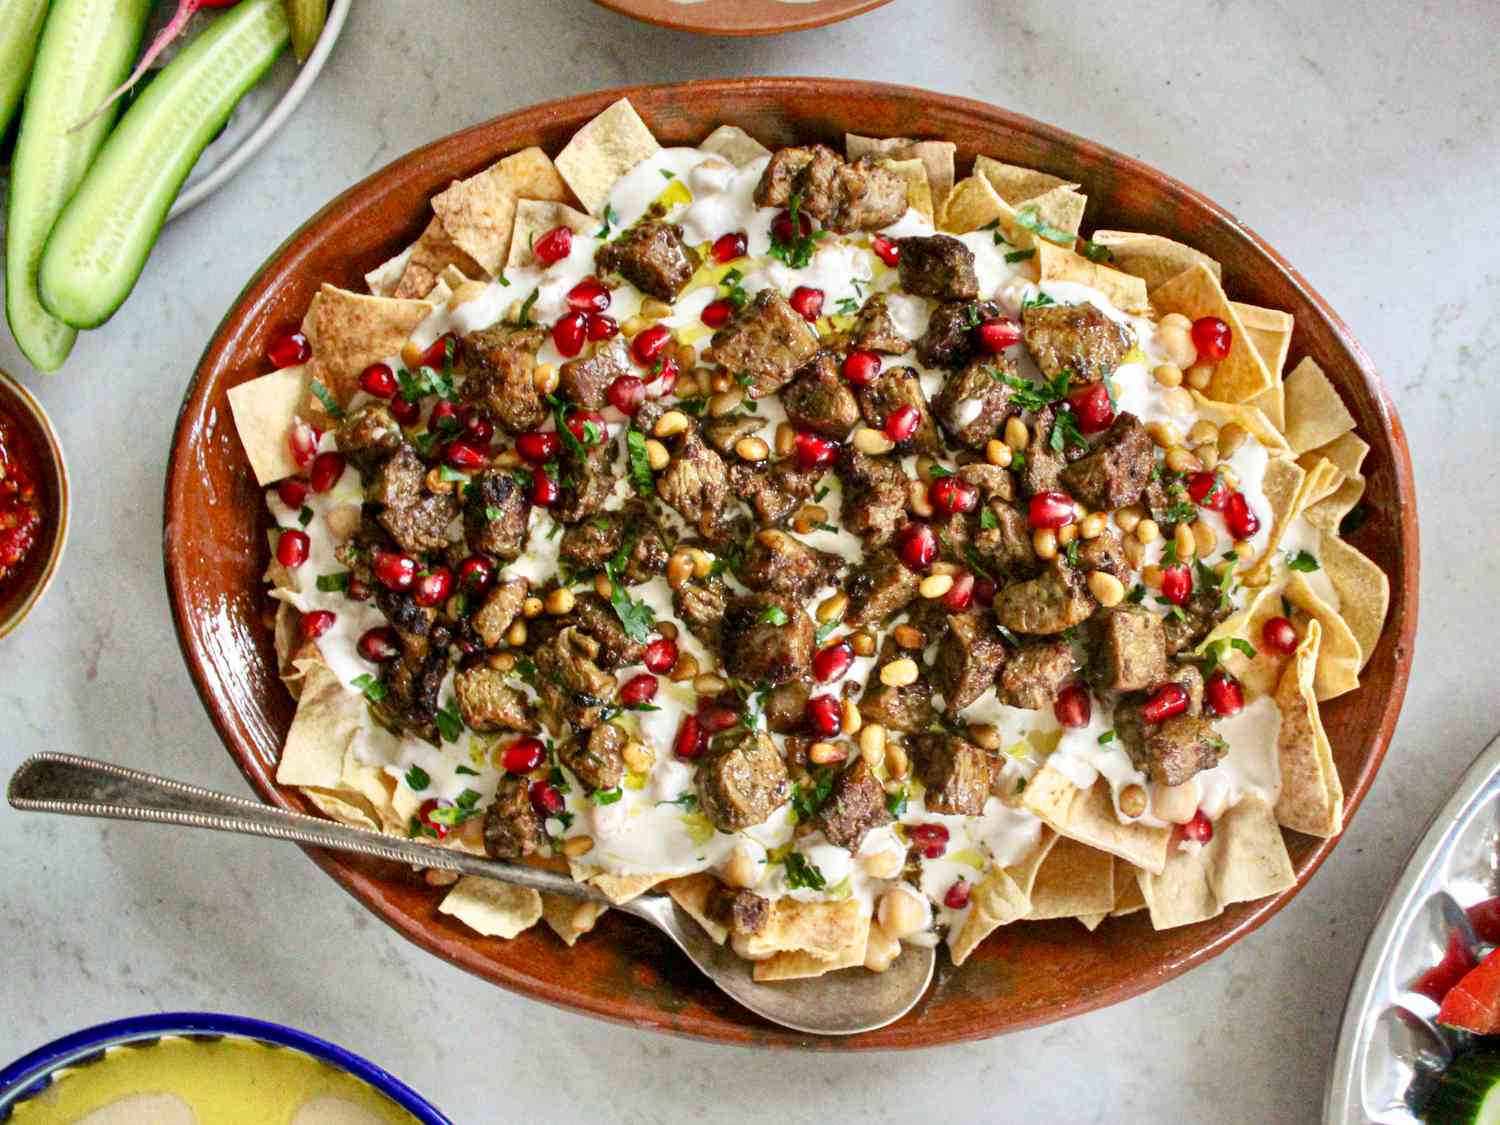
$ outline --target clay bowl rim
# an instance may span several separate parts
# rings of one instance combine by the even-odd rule
[[[57,518],[50,530],[46,561],[28,580],[29,585],[25,592],[0,619],[0,640],[13,633],[42,601],[58,574],[68,538],[71,514],[71,481],[60,438],[46,410],[30,390],[8,373],[0,370],[0,405],[16,408],[31,424],[31,428],[43,438],[41,453],[46,463],[49,476],[49,486],[56,509]]]
[[[1391,645],[1392,679],[1376,722],[1364,724],[1357,770],[1345,787],[1346,827],[1371,786],[1388,746],[1407,689],[1417,620],[1419,548],[1412,468],[1402,425],[1370,359],[1326,301],[1270,246],[1212,200],[1147,165],[1051,126],[977,101],[889,84],[847,80],[787,77],[702,80],[670,85],[629,87],[590,93],[525,108],[459,131],[409,153],[333,199],[284,242],[252,278],[215,333],[188,386],[174,436],[165,484],[164,565],[174,624],[192,680],[224,745],[261,799],[290,808],[294,800],[254,769],[259,756],[231,703],[216,696],[188,614],[191,546],[171,533],[180,505],[187,504],[191,468],[200,431],[212,435],[227,428],[214,414],[210,393],[230,373],[263,372],[260,355],[237,355],[266,325],[268,296],[321,239],[319,228],[346,210],[373,205],[390,193],[425,182],[424,162],[443,149],[486,152],[491,160],[514,147],[517,134],[543,131],[563,118],[584,120],[620,96],[632,96],[650,121],[654,105],[715,104],[722,98],[766,103],[773,111],[803,95],[844,102],[852,119],[865,99],[919,100],[940,119],[965,121],[970,127],[1018,134],[1078,152],[1124,182],[1143,181],[1155,192],[1187,204],[1245,246],[1246,261],[1259,257],[1321,320],[1331,338],[1322,352],[1339,351],[1358,379],[1348,390],[1377,425],[1363,435],[1389,457],[1395,526],[1385,540],[1393,557],[1391,613],[1380,645]],[[1315,840],[1301,852],[1295,884],[1277,896],[1229,908],[1221,918],[1200,925],[1219,927],[1196,944],[1042,1011],[1009,1012],[998,1002],[967,1020],[920,1026],[915,1014],[880,1032],[850,1039],[816,1039],[771,1027],[741,1012],[727,1017],[716,1010],[674,1011],[670,1006],[621,1001],[598,985],[585,991],[567,979],[542,978],[487,958],[387,899],[388,882],[327,853],[309,851],[315,861],[362,904],[417,945],[496,984],[556,1005],[629,1025],[727,1043],[853,1049],[911,1048],[984,1038],[1065,1018],[1134,997],[1217,955],[1273,917],[1302,889],[1339,840]],[[787,117],[810,138],[834,124]],[[942,976],[936,989],[916,1011],[946,1002]],[[950,971],[960,991],[964,970]]]
[[[595,0],[596,4],[619,15],[661,28],[709,36],[745,38],[767,36],[815,29],[853,18],[889,4],[893,0],[823,0],[823,4],[807,14],[780,21],[767,17],[761,22],[727,26],[720,26],[693,21],[690,16],[696,6],[689,4],[680,5],[682,16],[675,18],[667,14],[671,8],[663,8],[659,14],[641,10],[642,6],[653,7],[662,0]],[[794,5],[783,5],[789,14],[796,10]],[[826,10],[829,4],[835,5],[832,10]]]

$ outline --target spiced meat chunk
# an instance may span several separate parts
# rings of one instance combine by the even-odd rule
[[[732,493],[749,503],[758,522],[764,524],[782,524],[815,492],[824,470],[818,467],[800,468],[791,457],[776,462],[768,467],[737,464],[731,467],[729,473]]]
[[[1007,657],[1007,651],[996,630],[994,621],[989,613],[974,612],[947,616],[946,627],[941,634],[932,673],[935,686],[944,698],[946,714],[951,718],[977,699],[991,686]]]
[[[876,429],[884,429],[891,413],[908,406],[916,410],[918,420],[915,430],[910,437],[898,443],[898,450],[941,456],[943,448],[916,371],[908,367],[894,367],[886,370],[858,391],[858,398],[861,412],[867,424]]]
[[[794,202],[801,212],[819,219],[825,228],[836,233],[881,229],[899,220],[907,210],[907,190],[904,178],[865,158],[848,165],[834,151],[822,145],[784,148],[774,153],[754,192],[755,203],[762,207],[791,207]]]
[[[397,660],[386,666],[385,679],[387,695],[381,706],[400,725],[421,737],[434,741],[436,736],[433,726],[438,708],[440,688],[449,668],[447,645],[450,639],[446,629],[436,625],[424,636],[402,635],[402,651]]]
[[[454,682],[455,692],[461,716],[468,727],[482,733],[509,731],[536,733],[540,728],[532,714],[530,702],[524,692],[507,684],[503,674],[483,663],[456,674]]]
[[[762,702],[763,713],[769,730],[782,734],[797,734],[805,728],[806,706],[811,693],[809,684],[799,681],[791,681],[774,687],[766,692]]]
[[[1066,370],[1074,386],[1100,381],[1113,372],[1133,345],[1130,333],[1092,304],[1029,304],[1022,311],[1024,342],[1044,377],[1049,381]]]
[[[956,474],[959,478],[974,486],[983,501],[999,500],[1005,502],[1013,501],[1015,495],[1014,480],[1008,469],[985,462],[973,462],[966,465],[961,465]]]
[[[599,346],[592,355],[582,356],[562,364],[559,373],[559,391],[561,396],[583,407],[593,410],[601,410],[607,403],[606,390],[619,376],[634,374],[625,346],[617,339]]]
[[[865,301],[849,333],[850,347],[890,355],[902,355],[911,348],[911,342],[900,330],[891,314],[887,296],[883,294],[874,294]]]
[[[471,550],[484,552],[505,560],[515,560],[523,552],[527,539],[530,514],[529,490],[510,471],[491,469],[483,472],[471,482],[467,490],[463,513],[465,533]]]
[[[1162,681],[1167,676],[1167,657],[1162,618],[1145,610],[1132,607],[1103,609],[1090,623],[1095,632],[1091,676],[1099,690],[1115,693],[1143,691]]]
[[[796,378],[781,393],[782,404],[792,425],[800,429],[814,432],[835,440],[843,440],[859,420],[860,414],[858,403],[848,383],[841,375],[839,361],[828,352],[821,352],[799,372]]]
[[[620,784],[626,774],[622,752],[628,738],[621,728],[612,723],[604,722],[590,730],[578,732],[559,747],[558,756],[563,765],[570,769],[589,790],[612,789]]]
[[[403,442],[382,462],[366,473],[364,490],[367,501],[389,508],[406,508],[414,505],[420,500],[424,490],[427,467],[417,454],[413,447]]]
[[[1203,575],[1189,567],[1193,589],[1186,605],[1180,607],[1181,615],[1175,612],[1164,619],[1164,627],[1167,653],[1172,656],[1197,647],[1217,625],[1229,616],[1233,608],[1232,603],[1222,596],[1218,586],[1204,581]]]
[[[613,697],[617,681],[595,662],[601,651],[599,642],[575,626],[566,626],[547,637],[533,648],[532,657],[536,670],[536,686],[544,708],[576,728],[591,728],[599,723],[604,709]]]
[[[706,904],[705,913],[735,935],[752,936],[763,933],[770,920],[772,909],[770,900],[747,890],[733,888],[720,884],[712,891]]]
[[[891,822],[893,818],[887,806],[883,786],[863,758],[857,758],[854,765],[842,772],[834,781],[827,799],[817,812],[814,823],[831,843],[854,852],[858,851],[868,831]]]
[[[1212,724],[1201,716],[1181,714],[1155,724],[1145,721],[1141,714],[1139,702],[1118,707],[1115,714],[1115,728],[1125,749],[1138,769],[1145,771],[1152,781],[1167,786],[1176,786],[1184,783],[1203,770],[1213,768],[1227,750],[1227,744],[1217,734]]]
[[[1097,569],[1121,579],[1122,583],[1131,580],[1131,573],[1122,542],[1118,534],[1107,526],[1095,539],[1079,540],[1076,555],[1076,568],[1086,574]]]
[[[674,302],[702,263],[698,253],[685,242],[682,227],[652,219],[645,219],[599,249],[595,262],[601,271],[618,274],[642,292],[668,302]]]
[[[656,484],[662,499],[673,508],[691,525],[696,527],[707,537],[729,498],[728,470],[719,455],[705,443],[695,430],[688,430],[679,440],[667,467],[657,478]]]
[[[867,554],[844,584],[849,598],[844,619],[848,625],[878,625],[917,600],[920,577],[904,564],[894,551],[887,548]]]
[[[1036,710],[1051,707],[1061,688],[1073,679],[1078,669],[1078,661],[1071,644],[1064,640],[1045,642],[1027,642],[1011,652],[996,682],[997,700],[1004,705],[1021,709]]]
[[[998,499],[987,502],[972,540],[973,549],[996,580],[1028,578],[1036,574],[1041,562],[1035,552],[1032,532],[1026,514],[1013,504]]]
[[[717,650],[721,640],[721,628],[728,602],[729,594],[726,584],[715,574],[703,578],[689,577],[673,591],[673,612],[706,647]]]
[[[598,440],[582,445],[581,451],[571,442],[564,439],[559,458],[559,499],[552,512],[556,519],[566,525],[586,519],[602,510],[617,481],[614,469],[618,438],[601,435]]]
[[[910,741],[918,776],[926,788],[924,800],[927,811],[947,815],[963,815],[976,816],[981,814],[990,789],[990,765],[983,750],[959,737],[944,732],[920,735]]]
[[[880,669],[891,662],[911,655],[898,647],[888,636],[882,644],[875,666],[871,670],[859,702],[860,715],[867,722],[878,722],[888,729],[909,733],[918,733],[928,729],[936,717],[931,703],[932,687],[921,675],[911,684],[896,686],[884,684],[880,678]]]
[[[720,648],[725,667],[731,677],[759,685],[773,685],[807,677],[814,643],[815,627],[796,599],[772,594],[757,594],[735,598],[729,603],[722,621]]]
[[[1016,633],[1031,635],[1053,635],[1080,624],[1092,614],[1097,604],[1089,593],[1082,575],[1054,559],[1039,577],[1007,585],[995,598],[993,608],[997,622]]]
[[[1019,474],[1019,481],[1023,492],[1029,496],[1044,491],[1053,491],[1063,488],[1061,477],[1063,471],[1070,463],[1078,460],[1088,453],[1087,444],[1078,444],[1078,439],[1068,440],[1067,431],[1056,431],[1057,406],[1049,406],[1034,415],[1029,426],[1030,443],[1025,452],[1025,462]]]
[[[495,799],[486,812],[483,824],[483,832],[486,852],[492,858],[510,860],[520,859],[536,853],[546,845],[548,840],[543,820],[531,803],[526,777],[507,776],[500,782]]]
[[[499,583],[486,595],[484,603],[470,618],[470,627],[487,649],[499,647],[505,633],[520,614],[528,591],[527,583],[522,578]]]
[[[518,328],[498,326],[478,331],[465,338],[455,372],[463,376],[460,395],[467,404],[486,411],[507,432],[517,434],[533,429],[542,423],[547,415],[547,409],[536,387],[535,374],[537,352],[547,338],[546,330],[537,326]]]
[[[697,772],[697,789],[700,806],[711,823],[722,832],[736,832],[763,822],[789,798],[790,783],[784,761],[773,740],[765,732],[731,731],[718,736],[700,762]]]
[[[897,244],[900,250],[899,271],[901,287],[909,293],[942,301],[971,300],[979,293],[973,252],[963,243],[950,235],[937,234],[930,236],[900,238]]]
[[[1068,492],[1094,510],[1110,511],[1136,503],[1141,497],[1155,464],[1153,443],[1136,415],[1124,412],[1095,441],[1089,453],[1059,472],[1061,483]]]
[[[632,500],[618,510],[602,512],[565,530],[559,543],[559,557],[579,571],[599,571],[629,544],[622,576],[631,584],[643,582],[665,570],[668,554],[660,531],[651,518],[649,510],[642,501]]]
[[[1005,381],[1006,376],[1015,377],[1015,367],[1011,361],[1001,356],[990,356],[973,360],[960,371],[950,375],[933,403],[933,413],[951,443],[980,451],[990,439],[995,438],[1008,418],[1021,412],[1010,400],[1015,389]]]
[[[459,501],[450,493],[438,494],[428,493],[409,506],[386,508],[378,518],[379,523],[406,552],[415,554],[447,547],[449,543],[448,529],[459,515]]]
[[[980,323],[999,316],[1001,309],[994,302],[956,301],[943,304],[932,312],[926,331],[917,342],[916,353],[920,362],[927,367],[957,369],[963,367],[979,353],[976,330]]]
[[[870,456],[850,448],[841,454],[834,469],[843,487],[842,521],[849,531],[864,538],[868,548],[885,545],[907,520],[906,510],[909,482],[898,461],[891,458]]]
[[[644,654],[644,644],[633,640],[625,630],[612,605],[597,593],[583,592],[576,595],[574,605],[569,617],[585,633],[597,643],[599,651],[594,658],[603,669],[610,670],[639,663]]]
[[[777,593],[804,599],[831,583],[843,563],[842,557],[811,548],[783,530],[765,527],[751,537],[735,571],[736,577],[751,590]]]
[[[755,434],[764,424],[764,420],[754,414],[734,413],[715,418],[711,418],[702,423],[702,435],[709,445],[722,455],[730,455],[741,438]]]
[[[360,471],[367,474],[383,459],[396,452],[404,443],[403,431],[384,403],[371,403],[349,412],[340,424],[337,433],[338,450]]]
[[[716,332],[704,356],[707,360],[721,364],[746,387],[750,399],[758,399],[778,391],[818,351],[818,339],[808,322],[774,289],[761,291],[735,319]]]

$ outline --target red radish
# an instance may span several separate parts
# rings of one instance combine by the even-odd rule
[[[561,792],[546,780],[536,780],[531,783],[528,789],[530,800],[537,812],[545,816],[553,816],[563,811],[565,806]]]
[[[1153,691],[1141,708],[1141,716],[1146,722],[1156,724],[1186,712],[1189,704],[1188,694],[1181,684],[1173,682],[1161,685]]]
[[[560,448],[560,439],[555,431],[534,431],[520,434],[516,440],[516,450],[524,460],[533,464],[544,463],[557,455]]]
[[[505,748],[502,754],[502,766],[507,772],[516,774],[529,772],[541,766],[545,760],[545,748],[541,740],[534,737],[527,736],[518,739]]]
[[[1229,496],[1224,508],[1224,516],[1227,528],[1237,541],[1252,538],[1260,528],[1261,523],[1259,518],[1251,509],[1243,493],[1235,492]]]
[[[797,431],[794,436],[793,449],[794,460],[798,467],[806,469],[831,465],[837,456],[838,448],[836,444],[828,439],[807,431]]]
[[[1200,808],[1195,814],[1193,818],[1181,827],[1180,832],[1185,839],[1202,844],[1206,844],[1212,840],[1214,833],[1213,823]]]
[[[925,571],[937,557],[938,547],[936,537],[928,524],[921,521],[912,521],[901,528],[896,537],[897,549],[899,556],[907,567],[916,572]]]
[[[1225,487],[1221,478],[1217,473],[1200,471],[1188,476],[1186,485],[1190,498],[1198,505],[1210,510],[1223,511],[1229,499],[1229,492]]]
[[[813,322],[817,320],[821,314],[825,298],[823,290],[805,286],[799,286],[793,292],[789,300],[789,305],[806,321]]]
[[[637,377],[632,375],[621,375],[612,381],[605,392],[608,403],[624,414],[632,417],[640,408],[645,398],[645,390],[643,382]]]
[[[335,451],[325,451],[317,455],[309,471],[309,485],[314,493],[325,493],[332,489],[343,475],[345,470],[345,460],[342,454]]]
[[[285,368],[306,362],[311,353],[310,343],[304,334],[296,330],[292,330],[273,337],[268,344],[266,354],[276,368]]]
[[[950,909],[959,910],[964,909],[969,904],[971,885],[966,879],[960,878],[949,887],[944,897],[944,905]]]
[[[705,748],[705,740],[704,733],[697,718],[693,716],[684,716],[674,742],[674,752],[679,758],[692,759],[699,757]]]
[[[883,428],[886,435],[891,441],[898,444],[911,438],[917,430],[922,419],[918,408],[910,404],[905,404],[894,409],[886,416]]]
[[[447,567],[438,566],[419,576],[413,586],[413,597],[417,604],[424,607],[437,607],[446,602],[453,588],[453,574]]]
[[[1161,588],[1162,595],[1171,603],[1178,606],[1186,605],[1191,598],[1193,587],[1192,572],[1186,564],[1176,563],[1163,568]]]
[[[1091,717],[1091,699],[1087,689],[1080,685],[1075,684],[1066,686],[1059,692],[1054,702],[1054,714],[1060,724],[1065,727],[1077,729],[1087,726]]]
[[[1194,321],[1191,328],[1191,337],[1200,361],[1215,362],[1227,355],[1232,341],[1232,331],[1228,324],[1218,317],[1206,316]]]
[[[533,483],[531,493],[531,502],[538,507],[549,508],[558,502],[560,495],[560,486],[542,467],[538,466],[532,470]]]
[[[397,634],[391,627],[376,627],[367,631],[358,639],[357,650],[360,656],[371,663],[379,664],[395,659],[400,655],[401,651]]]
[[[576,310],[566,314],[556,322],[552,331],[553,341],[559,353],[565,357],[571,358],[577,356],[581,350],[586,339],[587,327],[587,319],[584,313]]]
[[[735,310],[733,302],[725,298],[720,298],[709,303],[701,312],[700,318],[707,327],[720,328],[731,319]]]
[[[590,277],[581,281],[568,292],[566,299],[570,309],[587,313],[601,313],[610,306],[612,298],[610,289],[596,278]]]
[[[567,226],[559,226],[549,231],[534,242],[533,253],[538,262],[545,266],[550,266],[570,255],[572,247],[572,232]]]
[[[647,644],[643,661],[648,670],[658,675],[667,674],[675,665],[678,658],[678,647],[673,640],[663,637],[658,637]]]
[[[1108,390],[1102,381],[1087,386],[1069,395],[1068,399],[1078,420],[1079,430],[1086,435],[1091,435],[1107,429],[1114,422],[1115,414]]]
[[[1461,934],[1456,929],[1452,934],[1442,960],[1437,965],[1422,976],[1411,986],[1412,990],[1426,996],[1441,1005],[1447,995],[1477,964]]]
[[[626,681],[620,690],[619,697],[621,704],[627,707],[633,707],[646,704],[656,695],[658,688],[657,678],[649,673],[641,673]]]
[[[585,333],[588,340],[596,342],[611,339],[619,333],[619,323],[612,317],[596,314],[591,314],[587,316]]]
[[[458,566],[458,580],[462,588],[467,592],[477,595],[486,593],[495,580],[495,568],[488,559],[480,555],[471,555],[463,560]]]
[[[397,393],[398,385],[395,375],[389,365],[378,362],[366,368],[360,376],[359,385],[365,392],[379,398],[390,399]]]
[[[941,604],[950,613],[958,614],[967,610],[975,597],[977,584],[973,574],[964,573],[956,576],[953,585],[941,599]]]
[[[1238,681],[1223,671],[1218,669],[1209,677],[1205,686],[1206,699],[1214,714],[1220,717],[1231,717],[1243,710],[1244,700],[1242,688]]]
[[[1033,495],[1029,503],[1028,512],[1028,524],[1034,529],[1058,529],[1074,521],[1076,514],[1073,500],[1065,493],[1057,491],[1041,491]]]
[[[936,479],[929,487],[929,500],[938,514],[946,516],[973,511],[977,505],[978,495],[974,485],[954,475]]]
[[[977,331],[977,338],[980,350],[988,354],[998,354],[1019,342],[1022,335],[1020,326],[1017,322],[1009,318],[1000,317],[987,320],[980,324]]]
[[[815,680],[821,683],[833,682],[846,674],[853,660],[853,651],[851,645],[847,642],[840,641],[823,648],[814,655],[811,662],[811,668]]]
[[[651,366],[671,341],[672,336],[671,329],[665,325],[656,324],[644,329],[634,337],[631,347],[632,355],[636,362],[643,366]]]
[[[881,357],[874,351],[861,349],[851,352],[844,360],[842,366],[842,374],[853,386],[862,387],[868,385],[880,374],[882,365]]]
[[[945,853],[950,837],[949,828],[939,823],[913,825],[908,832],[912,843],[926,859],[938,859]]]
[[[747,236],[741,232],[733,232],[721,236],[713,244],[711,254],[715,261],[720,264],[726,264],[746,255],[748,248]]]
[[[890,239],[882,235],[877,235],[872,239],[871,248],[886,266],[893,268],[898,266],[900,259],[900,247]]]
[[[182,33],[193,16],[201,9],[219,9],[233,6],[239,0],[179,0],[177,11],[152,42],[126,81],[109,95],[104,102],[85,118],[70,128],[70,132],[80,129],[96,118],[118,99],[135,86],[166,47]]]
[[[307,481],[294,477],[287,477],[277,484],[278,497],[283,505],[295,511],[301,508],[305,500],[308,490],[308,485]]]
[[[825,737],[831,737],[839,732],[841,724],[841,709],[837,699],[830,695],[818,695],[808,700],[805,711],[805,720],[810,730],[815,734]]]
[[[300,620],[301,633],[305,639],[315,639],[325,634],[335,624],[336,616],[333,612],[326,610],[315,610],[303,614]]]
[[[1295,627],[1287,617],[1276,616],[1266,621],[1262,631],[1262,639],[1273,650],[1286,654],[1294,653],[1300,641]]]
[[[278,540],[276,553],[278,562],[283,566],[292,569],[299,567],[306,562],[310,548],[310,537],[302,530],[290,529],[282,533]]]

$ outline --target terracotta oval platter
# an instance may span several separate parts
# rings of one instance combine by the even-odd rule
[[[1292,360],[1311,354],[1335,383],[1372,449],[1365,464],[1367,519],[1350,539],[1390,575],[1393,596],[1384,632],[1358,690],[1324,705],[1323,714],[1352,816],[1375,776],[1404,698],[1417,619],[1418,534],[1411,466],[1403,429],[1369,359],[1329,307],[1280,256],[1223,209],[1183,185],[1118,153],[1023,117],[980,103],[897,86],[818,79],[747,79],[619,90],[577,97],[505,115],[419,149],[342,194],[296,232],[251,281],[211,341],[188,388],[174,439],[166,482],[164,548],[170,602],[190,674],[230,753],[258,793],[272,804],[313,812],[299,794],[276,785],[273,769],[294,708],[278,677],[262,584],[268,516],[233,426],[226,391],[265,370],[264,345],[272,333],[298,322],[321,281],[348,286],[421,233],[434,192],[527,144],[558,152],[579,126],[626,93],[664,144],[695,144],[720,122],[739,125],[770,146],[821,141],[841,148],[843,132],[945,138],[957,143],[961,172],[978,152],[1081,182],[1090,202],[1084,226],[1149,231],[1182,239],[1220,260],[1231,297],[1295,314]],[[541,926],[508,943],[479,936],[437,913],[438,895],[406,872],[321,853],[312,856],[336,881],[396,930],[427,950],[504,987],[565,1007],[635,1026],[723,1041],[772,1046],[907,1048],[985,1037],[1070,1016],[1137,995],[1224,951],[1287,904],[1337,843],[1290,834],[1287,841],[1298,875],[1296,886],[1273,898],[1231,907],[1213,921],[1157,933],[1142,914],[1111,920],[1087,937],[1070,921],[1013,925],[996,932],[961,970],[943,963],[931,993],[909,1016],[891,1027],[856,1038],[822,1040],[764,1025],[717,992],[658,933],[616,912],[570,950]]]
[[[886,4],[891,0],[595,0],[602,6],[632,18],[669,28],[707,34],[734,36],[767,35],[815,28],[850,18]]]

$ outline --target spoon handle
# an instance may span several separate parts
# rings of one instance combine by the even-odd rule
[[[538,868],[509,864],[278,808],[96,760],[71,755],[46,753],[24,761],[9,783],[9,804],[20,810],[171,824],[264,837],[489,878],[546,892],[601,902],[607,901],[599,892],[562,874]]]

